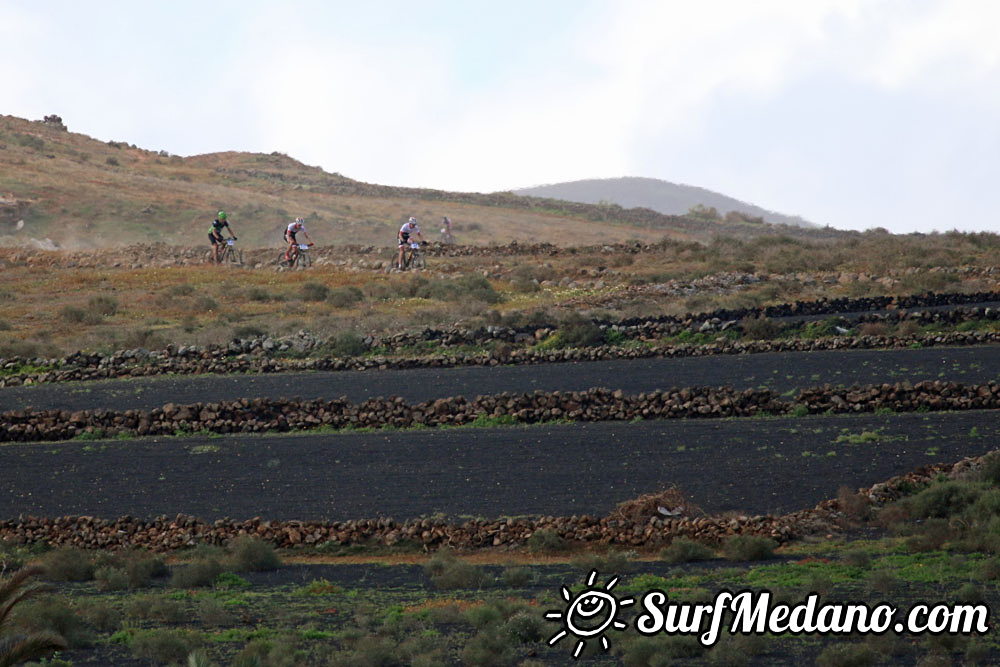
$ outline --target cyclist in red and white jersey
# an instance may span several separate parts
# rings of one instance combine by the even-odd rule
[[[397,235],[398,245],[398,257],[397,266],[402,267],[405,248],[409,241],[411,235],[415,235],[423,242],[422,236],[418,227],[416,218],[411,216],[408,220],[400,229]]]
[[[304,226],[304,220],[300,216],[287,226],[283,236],[284,240],[288,245],[285,255],[286,260],[291,261],[291,251],[297,246],[296,234],[301,231],[305,237],[309,241],[309,245],[314,245]]]

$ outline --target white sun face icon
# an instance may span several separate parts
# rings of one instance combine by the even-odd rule
[[[564,585],[561,590],[562,597],[569,603],[565,611],[550,611],[545,614],[545,618],[563,620],[564,628],[551,637],[548,643],[552,646],[569,633],[579,638],[572,656],[577,659],[585,647],[585,639],[599,636],[602,647],[607,652],[610,643],[603,634],[609,627],[619,631],[626,629],[626,624],[616,619],[619,606],[627,606],[634,603],[634,599],[630,598],[619,600],[609,592],[618,581],[617,577],[609,581],[603,589],[593,586],[598,573],[595,569],[589,575],[586,588],[574,597]]]

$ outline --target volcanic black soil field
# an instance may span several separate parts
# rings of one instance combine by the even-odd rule
[[[11,472],[0,491],[4,516],[85,514],[109,518],[184,513],[202,518],[345,519],[386,516],[401,520],[440,512],[452,517],[606,513],[618,502],[675,485],[706,511],[734,510],[753,514],[795,511],[836,495],[839,486],[864,487],[924,464],[982,454],[996,446],[1000,419],[991,411],[783,418],[683,420],[321,434],[169,438],[6,445],[0,448],[0,466]],[[503,391],[573,390],[602,385],[632,392],[691,385],[767,386],[781,393],[823,384],[842,385],[942,379],[981,383],[998,378],[1000,346],[965,348],[768,354],[508,367],[250,376],[165,378],[44,385],[0,391],[0,408],[149,408],[171,402],[215,401],[244,396],[348,397],[355,400],[396,393],[412,400]]]

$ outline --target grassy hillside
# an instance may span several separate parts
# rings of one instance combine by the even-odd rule
[[[194,246],[205,241],[208,224],[218,209],[225,209],[238,236],[249,246],[278,245],[282,226],[297,215],[307,218],[313,238],[322,245],[349,243],[391,245],[400,222],[415,214],[424,224],[424,230],[435,236],[441,215],[453,218],[459,243],[476,244],[541,241],[566,245],[669,238],[707,241],[718,234],[748,238],[764,234],[803,234],[801,230],[737,221],[727,222],[665,215],[649,210],[572,203],[503,193],[489,194],[457,193],[366,184],[303,164],[284,154],[217,153],[183,158],[113,141],[103,142],[67,130],[61,123],[32,121],[0,115],[0,242],[10,246],[35,239],[51,239],[57,246],[82,248],[155,241]],[[844,235],[831,230],[815,231],[815,238]]]

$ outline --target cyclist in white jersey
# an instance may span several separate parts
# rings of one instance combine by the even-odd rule
[[[314,245],[304,226],[304,219],[300,217],[287,226],[283,236],[284,240],[288,245],[285,256],[287,261],[291,261],[291,253],[297,244],[296,234],[301,231],[309,242],[309,245]]]
[[[410,236],[414,234],[423,242],[422,236],[418,227],[416,218],[411,216],[407,222],[401,227],[397,235],[398,245],[398,257],[397,266],[402,267],[405,248],[409,242]]]

